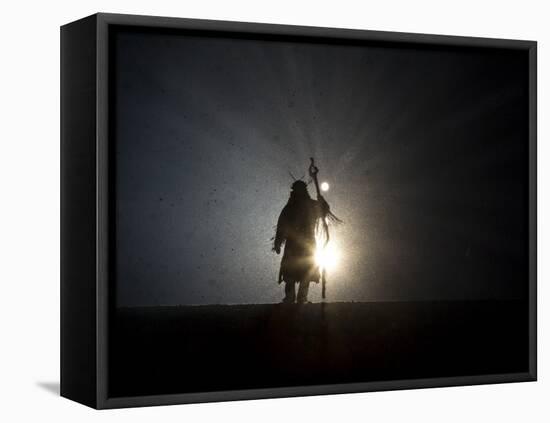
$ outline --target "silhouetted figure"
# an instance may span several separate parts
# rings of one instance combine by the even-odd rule
[[[290,196],[278,219],[273,249],[276,253],[280,253],[282,245],[284,244],[284,251],[281,263],[278,283],[285,282],[285,297],[282,302],[289,303],[306,303],[310,282],[319,282],[322,278],[322,272],[315,260],[316,242],[315,236],[318,225],[322,225],[328,243],[328,230],[326,218],[331,217],[338,220],[330,211],[329,205],[320,194],[316,177],[318,170],[314,165],[313,160],[310,169],[310,175],[315,179],[317,190],[317,200],[313,200],[308,193],[307,184],[301,180],[297,180],[292,184]],[[297,282],[299,285],[298,294],[296,298],[295,287]]]

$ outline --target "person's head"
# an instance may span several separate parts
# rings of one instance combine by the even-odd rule
[[[302,180],[296,180],[291,186],[291,197],[294,198],[309,198],[309,194],[307,188],[307,184]]]
[[[302,180],[296,180],[291,186],[291,190],[294,192],[299,193],[307,193],[307,184]]]

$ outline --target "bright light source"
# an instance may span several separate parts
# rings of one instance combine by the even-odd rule
[[[315,260],[318,265],[323,269],[331,270],[335,268],[339,261],[340,255],[338,250],[333,243],[329,242],[327,246],[323,247],[323,245],[317,244],[315,255]]]
[[[327,182],[322,182],[320,187],[322,191],[328,191],[330,187],[330,186]]]

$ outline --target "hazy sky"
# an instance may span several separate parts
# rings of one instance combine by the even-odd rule
[[[116,94],[111,118],[115,120],[116,166],[116,296],[118,305],[245,303],[279,302],[284,293],[276,282],[280,257],[270,251],[275,222],[289,195],[290,172],[299,177],[305,174],[312,155],[320,168],[320,179],[332,185],[325,197],[345,225],[332,228],[331,236],[342,257],[338,265],[328,276],[328,301],[356,301],[524,297],[527,277],[527,53],[496,50],[443,50],[386,45],[368,46],[202,37],[181,34],[122,30],[114,35],[113,81]],[[320,300],[320,287],[312,286],[311,300]]]

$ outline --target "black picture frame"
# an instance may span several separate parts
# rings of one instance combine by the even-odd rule
[[[536,324],[537,290],[537,205],[536,201],[537,113],[537,44],[533,41],[525,41],[310,27],[141,16],[99,13],[61,27],[61,395],[96,409],[187,403],[391,390],[511,382],[535,381],[537,377],[537,328]],[[364,41],[386,43],[413,43],[420,46],[459,47],[487,47],[522,50],[528,53],[529,79],[529,269],[529,371],[523,373],[433,378],[394,381],[227,391],[129,397],[109,397],[108,390],[109,365],[108,361],[110,281],[112,256],[111,163],[109,104],[113,89],[109,87],[109,34],[113,26],[135,26],[167,30],[189,30],[203,32],[250,34],[254,36],[320,39],[360,43]]]

